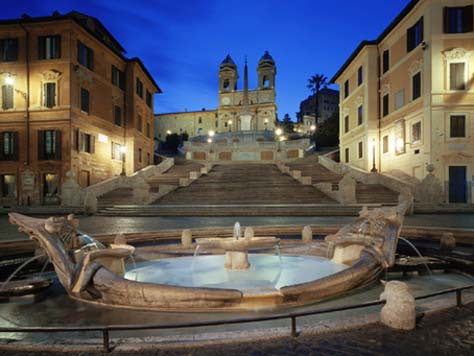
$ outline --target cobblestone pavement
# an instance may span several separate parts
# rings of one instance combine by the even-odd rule
[[[426,316],[420,321],[414,331],[395,331],[378,323],[362,328],[314,335],[305,334],[295,338],[286,337],[269,339],[248,343],[244,342],[202,346],[169,348],[160,350],[158,345],[155,349],[144,350],[137,348],[133,348],[128,351],[114,351],[109,355],[174,356],[194,355],[199,356],[232,355],[249,355],[253,356],[276,355],[288,356],[299,355],[374,355],[387,356],[438,355],[461,356],[474,354],[474,302],[461,308],[453,308]],[[16,351],[0,351],[1,355],[11,356],[24,355],[51,355],[52,353],[40,352],[28,353]],[[79,355],[90,355],[95,354],[90,352],[55,353],[55,354],[72,356]]]
[[[343,225],[354,220],[354,216],[322,217],[114,217],[92,216],[83,217],[79,216],[81,229],[89,234],[138,232],[145,231],[153,231],[167,229],[189,228],[220,227],[232,226],[237,221],[246,226],[283,225]],[[474,228],[474,214],[441,214],[439,215],[417,215],[405,217],[404,225],[408,226],[432,226],[462,228]],[[26,235],[18,232],[17,227],[10,224],[7,216],[0,216],[0,241],[27,239]]]

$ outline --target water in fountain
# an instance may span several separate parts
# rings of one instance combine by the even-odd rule
[[[42,255],[38,255],[31,258],[26,261],[17,268],[7,279],[2,285],[0,288],[0,292],[1,292],[5,289],[7,285],[15,275],[19,272],[27,265],[35,260],[45,257],[45,256],[43,253]]]
[[[408,240],[407,239],[400,236],[399,239],[403,241],[408,244],[408,245],[412,247],[412,248],[423,261],[424,266],[425,266],[428,273],[431,277],[433,275],[428,265],[424,260],[425,259],[416,247]]]
[[[240,223],[238,222],[236,222],[234,226],[233,232],[233,236],[236,240],[240,239],[241,234],[241,230]]]

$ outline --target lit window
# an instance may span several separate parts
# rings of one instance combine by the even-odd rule
[[[412,144],[421,140],[421,122],[418,122],[412,125]]]
[[[450,83],[450,90],[466,90],[466,65],[463,61],[459,63],[450,63],[450,79],[449,77]]]
[[[14,106],[14,89],[12,85],[3,85],[2,88],[2,109],[5,110],[12,109]]]

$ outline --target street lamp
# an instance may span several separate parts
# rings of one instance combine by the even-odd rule
[[[232,120],[228,120],[229,132],[231,132],[231,130]]]
[[[7,85],[13,85],[14,83],[14,79],[13,77],[9,75],[9,76],[6,77],[5,81]]]
[[[171,133],[171,130],[167,130],[166,133],[167,135],[171,135],[172,131]]]
[[[281,128],[278,128],[275,130],[275,134],[278,136],[282,135],[283,132]]]
[[[372,139],[371,145],[372,149],[373,163],[371,171],[372,173],[376,173],[377,172],[376,163],[376,143],[375,139]]]
[[[314,132],[316,129],[316,125],[311,125],[310,127],[310,131]]]

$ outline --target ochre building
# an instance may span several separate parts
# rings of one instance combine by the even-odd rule
[[[153,163],[153,95],[161,91],[139,58],[128,59],[124,55],[124,50],[120,44],[97,19],[74,11],[64,15],[55,12],[52,16],[35,18],[24,15],[21,19],[0,21],[0,78],[1,96],[0,119],[0,205],[58,204],[61,185],[68,170],[74,172],[80,185],[85,187],[124,172],[128,174]]]
[[[368,171],[374,168],[382,172],[397,170],[422,180],[429,169],[441,181],[445,190],[444,201],[454,203],[473,202],[474,190],[473,180],[474,172],[474,55],[473,2],[468,0],[412,0],[406,7],[376,40],[361,43],[331,81],[340,85],[340,157],[341,161]]]
[[[180,134],[187,133],[190,137],[207,135],[211,131],[223,133],[245,130],[274,130],[277,117],[277,111],[275,85],[276,69],[275,62],[269,53],[265,52],[259,61],[257,69],[258,81],[258,89],[248,91],[249,101],[249,112],[251,116],[250,127],[242,127],[240,117],[243,105],[243,90],[237,90],[237,83],[239,76],[237,67],[229,54],[220,65],[218,75],[219,79],[218,94],[218,108],[214,110],[191,111],[161,114],[155,115],[155,136],[158,140],[165,141],[166,135],[174,133]]]

